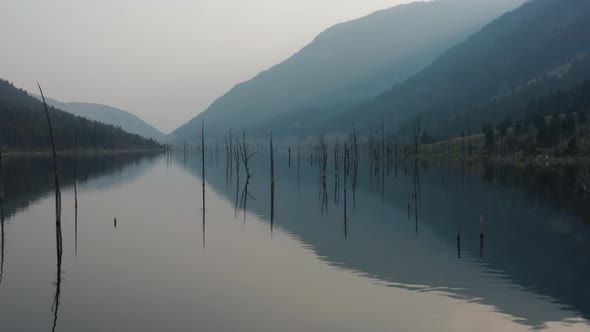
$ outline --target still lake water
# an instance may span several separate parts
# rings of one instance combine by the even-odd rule
[[[532,171],[474,165],[458,166],[427,164],[420,165],[418,205],[411,203],[414,176],[403,162],[375,171],[362,165],[355,180],[347,178],[347,216],[344,220],[344,185],[341,172],[337,183],[331,163],[324,190],[317,167],[302,159],[299,177],[296,159],[290,166],[283,155],[276,162],[276,191],[272,222],[268,158],[254,157],[248,191],[244,192],[244,169],[239,183],[226,175],[226,163],[221,156],[207,161],[205,221],[203,225],[200,158],[195,154],[178,154],[86,157],[77,158],[78,199],[77,224],[74,206],[72,158],[61,157],[63,252],[56,316],[57,273],[54,201],[50,160],[42,157],[5,159],[6,221],[3,230],[0,287],[0,331],[52,331],[83,331],[530,331],[590,331],[590,212],[588,201],[568,190],[576,175],[572,170],[550,168]],[[485,218],[483,246],[480,240],[480,214]],[[461,239],[456,239],[460,223]]]

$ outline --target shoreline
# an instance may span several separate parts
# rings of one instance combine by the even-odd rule
[[[115,150],[76,150],[58,151],[56,155],[68,156],[79,155],[83,156],[102,155],[111,155],[134,154],[163,152],[167,149],[136,149],[122,150],[119,149]],[[6,151],[1,154],[7,158],[28,157],[32,157],[51,156],[52,152],[50,151],[14,151],[6,152]]]
[[[431,154],[422,154],[418,159],[427,160],[442,160],[450,162],[478,162],[491,163],[499,165],[526,166],[540,167],[555,166],[586,166],[590,165],[590,157],[586,156],[568,156],[560,157],[548,155],[540,155],[527,157],[517,156],[492,156],[480,155],[464,157],[462,156],[454,156]]]

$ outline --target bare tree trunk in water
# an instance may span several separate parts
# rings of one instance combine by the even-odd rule
[[[274,191],[275,187],[274,172],[274,152],[272,136],[272,132],[271,131],[270,142],[270,160],[271,182],[271,234],[273,229],[274,223]]]
[[[205,200],[205,158],[204,135],[204,120],[202,120],[201,141],[201,146],[202,168],[202,210],[202,222],[203,244],[203,249],[205,246],[205,205],[206,207]]]

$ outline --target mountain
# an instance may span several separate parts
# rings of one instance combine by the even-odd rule
[[[336,105],[351,105],[375,96],[412,75],[429,64],[449,47],[463,40],[500,14],[521,4],[525,0],[505,0],[483,1],[461,0],[442,0],[431,2],[417,2],[380,11],[360,19],[336,25],[323,32],[311,43],[285,61],[261,73],[249,81],[239,84],[217,100],[204,112],[176,130],[173,134],[177,139],[194,139],[199,131],[201,119],[206,119],[206,127],[210,133],[224,132],[231,127],[236,128],[245,127],[269,120],[278,115],[301,110],[329,108],[336,109]]]
[[[0,79],[0,142],[4,151],[49,151],[51,147],[47,122],[42,102],[30,95],[25,91],[17,88],[7,81]],[[122,150],[145,149],[159,149],[163,147],[153,140],[144,138],[138,135],[128,133],[117,127],[82,118],[62,111],[50,106],[49,110],[57,150]]]
[[[163,141],[164,134],[135,115],[123,110],[106,105],[92,103],[72,102],[62,102],[46,97],[46,101],[49,105],[75,115],[88,119],[120,127],[127,132],[139,135],[146,138],[153,139],[157,141]]]
[[[330,118],[318,126],[324,133],[344,133],[350,131],[353,123],[365,131],[374,125],[380,125],[382,115],[390,133],[410,133],[413,120],[421,114],[424,127],[439,135],[451,134],[455,131],[467,128],[481,128],[481,123],[514,115],[534,98],[545,95],[556,89],[566,89],[590,77],[590,19],[590,0],[532,0],[517,9],[502,16],[462,43],[448,50],[431,65],[409,79],[399,84],[377,97],[359,105],[339,116]]]

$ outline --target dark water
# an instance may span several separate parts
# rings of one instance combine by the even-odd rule
[[[590,331],[590,202],[570,189],[583,169],[558,168],[526,169],[472,165],[420,164],[416,178],[413,166],[401,162],[377,169],[364,164],[347,176],[345,200],[343,171],[340,167],[336,179],[333,162],[329,162],[325,186],[317,166],[302,158],[299,172],[295,157],[290,168],[285,155],[277,157],[274,206],[271,210],[269,160],[259,155],[252,159],[252,177],[246,185],[245,171],[227,178],[225,159],[207,159],[205,224],[202,213],[201,162],[199,156],[176,154],[169,158],[164,155],[76,157],[79,208],[75,217],[72,157],[61,158],[63,251],[62,265],[57,264],[54,197],[50,160],[43,158],[5,159],[6,222],[3,228],[0,288],[0,331],[52,331],[91,331]],[[480,217],[485,220],[482,241]]]

